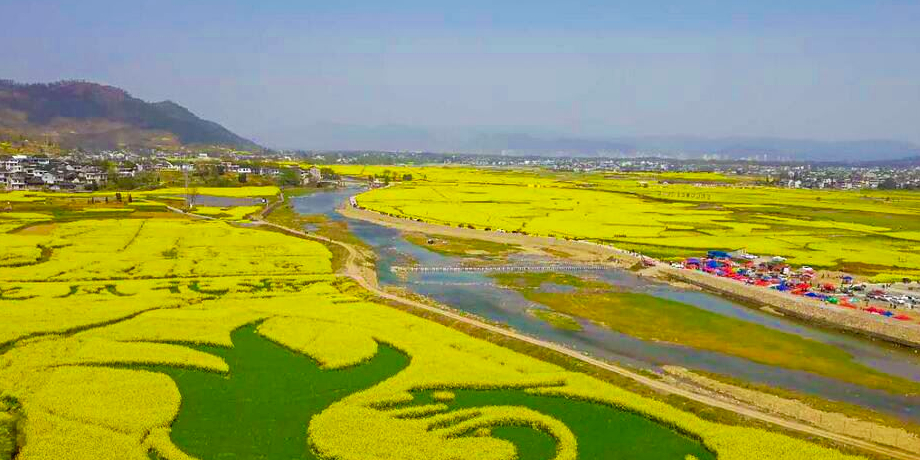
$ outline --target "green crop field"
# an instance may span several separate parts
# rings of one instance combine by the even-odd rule
[[[387,379],[408,365],[408,358],[391,347],[381,346],[372,359],[359,365],[339,370],[323,370],[307,356],[272,343],[258,334],[253,324],[236,329],[231,336],[233,347],[198,346],[194,348],[222,357],[231,369],[229,375],[174,367],[160,366],[149,369],[171,375],[184,399],[171,430],[172,439],[185,452],[199,458],[258,458],[268,451],[283,459],[316,458],[305,449],[307,433],[304,428],[312,417],[338,399]]]
[[[445,167],[391,168],[387,170],[412,175],[413,179],[359,195],[358,202],[363,207],[391,215],[440,224],[550,236],[607,242],[651,256],[669,259],[698,255],[709,249],[733,250],[742,248],[753,254],[783,256],[795,264],[847,271],[886,282],[904,277],[920,278],[920,194],[906,191],[828,191],[798,190],[753,186],[749,181],[712,174],[614,175],[559,173],[539,170],[478,170]],[[338,167],[342,174],[362,175],[382,173],[382,167]]]
[[[76,212],[77,207],[107,206],[51,195],[18,199],[0,238],[0,454],[16,453],[16,460],[175,460],[232,458],[369,460],[374,459],[556,459],[637,458],[710,459],[836,459],[855,458],[821,446],[762,429],[716,423],[580,373],[570,371],[393,308],[366,300],[352,283],[333,274],[330,252],[321,244],[238,224],[233,214],[222,220],[196,220],[162,211]]]

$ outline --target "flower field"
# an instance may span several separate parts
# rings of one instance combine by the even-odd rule
[[[558,460],[605,458],[612,444],[630,458],[660,458],[659,451],[680,458],[761,459],[840,459],[855,458],[805,441],[759,429],[718,424],[579,373],[571,372],[410,314],[356,297],[332,272],[329,251],[318,243],[220,221],[200,221],[167,214],[136,215],[57,219],[0,236],[0,400],[17,402],[0,406],[0,453],[17,439],[17,460],[124,460],[218,458],[227,453],[259,451],[265,458],[406,459],[488,459],[539,458],[528,446],[552,445],[550,455]],[[198,433],[226,432],[222,442],[204,440]],[[6,429],[15,412],[15,430]],[[36,216],[20,216],[13,220],[26,221]]]
[[[358,202],[361,207],[393,215],[446,225],[471,225],[475,228],[611,242],[620,247],[663,258],[682,258],[712,249],[731,250],[743,248],[752,254],[784,256],[795,264],[849,271],[885,280],[904,276],[920,278],[920,254],[916,237],[920,229],[920,195],[909,192],[885,191],[818,191],[758,187],[726,180],[722,176],[677,178],[672,175],[616,175],[551,173],[537,170],[476,170],[438,167],[387,169],[411,175],[414,179],[359,195]],[[380,174],[382,167],[346,167],[338,167],[340,173],[357,175]]]

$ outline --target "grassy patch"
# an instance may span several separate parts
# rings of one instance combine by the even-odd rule
[[[254,324],[235,330],[232,335],[233,348],[201,347],[196,348],[222,357],[230,367],[230,375],[160,366],[151,369],[170,375],[175,381],[182,395],[182,405],[171,430],[172,440],[188,454],[201,458],[260,458],[315,459],[307,444],[307,426],[310,419],[335,401],[388,378],[408,365],[408,357],[390,347],[380,346],[374,359],[354,367],[332,371],[323,370],[310,358],[289,350],[258,335]]]
[[[325,190],[323,188],[315,187],[288,187],[283,190],[284,195],[287,197],[292,197],[310,195],[314,193],[320,192]]]
[[[575,319],[568,315],[562,314],[554,311],[537,308],[532,308],[527,310],[529,314],[534,316],[551,325],[556,328],[565,330],[580,331],[583,329],[579,323]]]
[[[265,217],[267,221],[291,228],[301,229],[306,222],[300,214],[295,211],[290,203],[286,201],[272,210],[270,214]]]
[[[528,284],[508,284],[519,290],[528,300],[542,304],[557,312],[590,320],[622,333],[645,340],[667,342],[736,356],[764,364],[809,372],[857,384],[901,394],[920,392],[920,384],[875,371],[854,361],[851,355],[835,347],[756,324],[717,314],[686,304],[641,293],[621,292],[612,286],[607,289],[598,288],[605,282],[591,281],[591,287],[581,287],[575,292],[542,292],[533,287],[538,275],[526,274],[522,277]]]
[[[314,226],[312,233],[352,245],[359,248],[370,249],[365,243],[350,232],[346,222],[329,220],[325,215],[319,214],[301,214],[295,211],[292,204],[287,201],[275,208],[265,219],[270,222],[290,228],[295,229],[302,229],[308,225]],[[313,190],[309,188],[305,190]]]
[[[331,221],[327,220],[318,224],[317,229],[312,233],[356,247],[368,250],[372,250],[363,240],[352,234],[347,223],[343,221]]]
[[[519,246],[475,239],[469,239],[445,236],[433,236],[415,232],[404,232],[404,239],[416,245],[440,254],[450,256],[491,256],[495,257],[506,256],[520,250]]]

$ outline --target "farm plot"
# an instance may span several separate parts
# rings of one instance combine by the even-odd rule
[[[0,273],[0,280],[43,281],[177,278],[199,276],[220,276],[254,274],[268,276],[296,273],[329,273],[329,252],[320,246],[307,244],[291,245],[288,238],[279,234],[233,227],[221,222],[195,222],[187,220],[153,219],[108,219],[104,220],[84,220],[57,224],[53,232],[42,236],[11,234],[4,235],[0,248],[46,248],[51,251],[49,257],[33,259],[17,269]]]
[[[355,287],[331,275],[329,253],[322,245],[270,232],[239,228],[224,223],[166,219],[112,219],[61,222],[38,238],[54,252],[33,264],[4,268],[0,274],[5,291],[0,301],[0,324],[4,326],[0,358],[0,422],[16,419],[13,429],[0,428],[0,448],[17,442],[17,460],[96,459],[122,460],[220,458],[227,453],[268,458],[405,459],[485,459],[540,458],[572,459],[609,458],[611,444],[628,458],[656,458],[663,450],[677,458],[716,458],[840,459],[853,458],[817,445],[758,429],[713,423],[582,374],[570,372],[426,320],[349,294]],[[222,432],[213,442],[202,436]],[[431,403],[415,403],[431,393]]]
[[[358,205],[381,213],[439,224],[607,242],[656,257],[683,258],[710,249],[733,250],[744,249],[753,254],[783,256],[795,264],[850,271],[859,274],[883,278],[920,276],[920,256],[914,236],[920,229],[920,194],[906,192],[793,190],[732,184],[717,185],[699,179],[701,184],[669,183],[666,176],[648,182],[629,176],[606,177],[584,174],[576,182],[571,175],[532,171],[487,170],[474,174],[469,169],[433,168],[409,168],[414,179],[359,195]]]

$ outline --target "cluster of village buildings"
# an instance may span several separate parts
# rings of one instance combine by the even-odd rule
[[[710,172],[761,178],[763,185],[791,188],[826,189],[920,189],[920,162],[883,166],[870,166],[855,164],[809,163],[801,162],[775,162],[740,160],[729,160],[717,158],[683,159],[654,156],[620,158],[557,156],[441,154],[418,152],[294,152],[320,164],[455,164],[497,167],[542,167],[562,171],[607,173],[630,172],[664,173],[671,172]]]
[[[920,190],[920,165],[888,166],[876,166],[840,165],[813,163],[779,163],[719,162],[695,161],[650,158],[652,159],[586,159],[522,160],[530,164],[546,165],[555,169],[588,172],[711,172],[760,178],[763,185],[767,185],[788,188],[849,190],[854,189],[893,189]]]
[[[104,185],[108,176],[108,171],[92,164],[75,164],[62,160],[43,157],[31,157],[23,155],[0,158],[0,188],[7,190],[35,190],[40,189],[63,190],[92,190]],[[135,174],[135,169],[119,168],[115,174]]]
[[[174,171],[190,173],[201,167],[201,160],[210,160],[206,155],[199,157],[180,159],[161,157],[141,156],[126,152],[104,152],[90,155],[79,155],[54,158],[24,155],[0,156],[0,190],[29,190],[80,191],[95,190],[105,187],[108,182],[114,178],[136,177],[144,172]],[[226,159],[208,161],[209,166],[217,168],[222,174],[256,175],[270,177],[276,177],[281,175],[283,167],[257,165],[247,162],[238,162]],[[321,183],[324,179],[320,169],[315,166],[308,168],[294,168],[304,185]]]
[[[277,165],[303,161],[318,164],[459,164],[482,166],[535,166],[564,171],[613,173],[620,172],[711,172],[760,178],[764,185],[792,188],[831,189],[920,189],[920,163],[891,166],[869,166],[811,163],[773,163],[717,160],[685,160],[669,158],[602,158],[505,156],[501,155],[441,154],[417,152],[271,152],[255,157],[246,152],[213,154],[189,152],[171,152],[119,150],[92,152],[73,152],[54,158],[20,155],[0,157],[0,189],[20,190],[25,189],[82,190],[102,187],[111,176],[132,177],[142,172],[165,170],[191,172],[204,163],[218,166],[222,173],[230,173],[276,177],[286,168]],[[323,181],[318,169],[299,171],[305,183]],[[116,165],[115,169],[103,168],[103,164]]]
[[[885,168],[881,167],[813,167],[800,166],[781,168],[774,167],[773,178],[778,185],[791,188],[828,189],[897,189],[920,190],[920,167]]]

